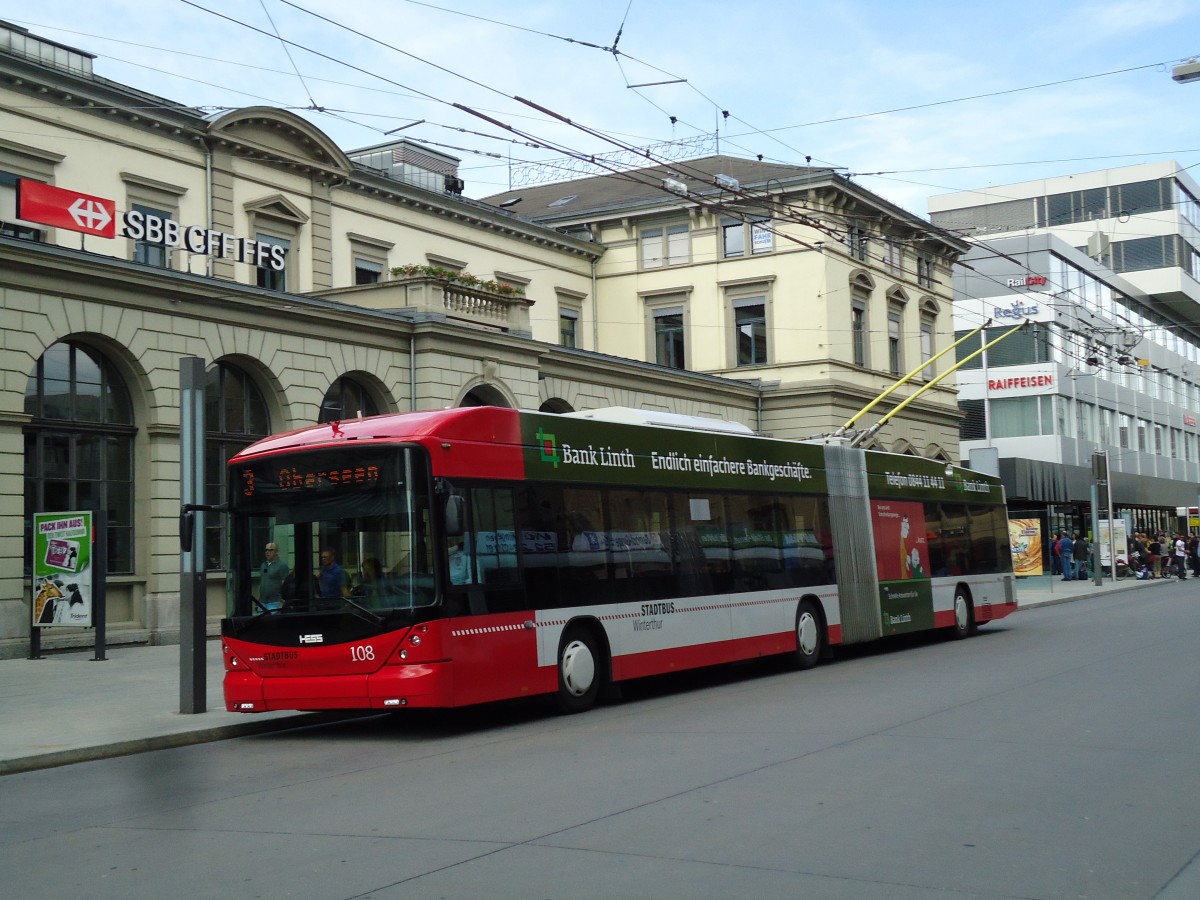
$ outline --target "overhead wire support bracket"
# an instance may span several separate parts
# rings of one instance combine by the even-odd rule
[[[900,378],[878,395],[858,412],[848,420],[834,433],[835,437],[841,436],[859,419],[895,391],[934,363],[944,355],[955,349],[961,344],[983,331],[991,324],[992,319],[988,318],[982,325],[965,335]]]
[[[1030,319],[1026,319],[991,341],[987,342],[944,372],[936,376],[911,395],[900,402],[870,427],[858,433],[850,442],[850,447],[857,447],[876,434],[888,420],[905,408],[923,394],[935,386],[942,380],[982,354],[986,350],[1009,337],[1021,329],[1034,322]]]

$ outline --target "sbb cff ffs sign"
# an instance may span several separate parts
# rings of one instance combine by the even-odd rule
[[[171,219],[134,209],[122,215],[122,236],[135,241],[185,249],[188,253],[210,255],[277,271],[285,270],[287,247],[276,243],[245,238],[198,226],[185,226]],[[17,215],[20,219],[112,239],[116,237],[116,201],[64,189],[22,178],[18,186]]]
[[[116,212],[115,201],[57,187],[28,179],[21,179],[18,186],[16,212],[17,217],[24,220],[108,238],[116,237]]]

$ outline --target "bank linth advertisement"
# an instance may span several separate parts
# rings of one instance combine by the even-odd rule
[[[923,504],[918,502],[886,501],[874,501],[873,506],[873,517],[876,551],[876,561],[880,581],[903,580],[929,577],[928,545],[926,536]]]
[[[919,502],[877,500],[872,502],[872,518],[875,541],[875,560],[879,577],[883,634],[895,634],[932,627],[933,618],[929,555],[923,504]]]
[[[92,514],[88,511],[75,512],[34,513],[33,544],[32,624],[36,627],[71,626],[89,628],[92,624]]]

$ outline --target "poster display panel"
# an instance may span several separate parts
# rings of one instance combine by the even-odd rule
[[[1109,536],[1111,527],[1118,563],[1127,563],[1128,534],[1126,522],[1123,518],[1111,519],[1099,519],[1099,545],[1101,566],[1111,566],[1111,550]]]
[[[1008,524],[1014,574],[1018,576],[1034,576],[1043,574],[1043,544],[1040,520],[1035,518],[1015,518],[1008,520]]]
[[[62,626],[89,627],[93,626],[92,541],[92,513],[88,511],[35,513],[33,519],[33,544],[32,623],[34,627],[49,627]]]

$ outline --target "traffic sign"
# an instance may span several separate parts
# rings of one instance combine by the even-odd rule
[[[109,238],[116,237],[116,208],[115,201],[65,189],[23,178],[19,182],[17,196],[17,217],[23,220]]]

